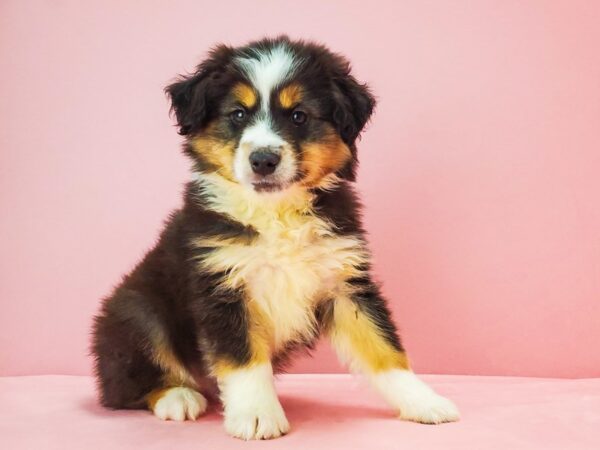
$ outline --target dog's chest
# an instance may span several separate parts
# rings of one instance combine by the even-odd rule
[[[226,282],[233,287],[244,287],[248,295],[248,300],[258,307],[270,326],[274,349],[281,349],[287,342],[311,337],[315,332],[315,309],[320,300],[333,296],[347,278],[356,274],[358,268],[364,261],[364,251],[361,242],[355,238],[335,235],[321,220],[313,217],[303,217],[287,222],[275,221],[259,228],[257,237],[250,243],[241,244],[231,243],[214,250],[207,261],[209,265],[228,272]]]

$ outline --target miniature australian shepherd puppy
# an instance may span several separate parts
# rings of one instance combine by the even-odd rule
[[[357,163],[356,141],[376,104],[371,93],[351,75],[348,61],[320,45],[280,38],[257,41],[243,47],[217,46],[193,74],[182,77],[167,88],[181,136],[185,136],[184,152],[193,162],[193,180],[186,186],[183,207],[172,214],[155,246],[104,302],[93,329],[93,350],[101,403],[110,408],[149,408],[160,420],[194,420],[207,409],[207,401],[201,392],[210,380],[217,385],[224,410],[224,427],[230,435],[243,439],[269,439],[285,434],[290,428],[274,387],[273,376],[297,349],[310,349],[321,334],[327,336],[342,360],[354,371],[363,372],[401,418],[424,423],[456,421],[460,415],[452,402],[436,393],[414,375],[378,286],[372,279],[369,254],[353,185]]]

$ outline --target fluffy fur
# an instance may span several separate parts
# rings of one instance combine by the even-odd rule
[[[451,402],[437,395],[410,371],[408,360],[377,284],[371,279],[369,254],[360,220],[359,202],[352,186],[357,166],[356,142],[376,103],[368,88],[355,80],[345,59],[322,46],[281,37],[254,42],[242,48],[218,46],[192,75],[183,76],[167,88],[180,132],[185,138],[184,150],[193,163],[194,177],[185,190],[183,207],[171,215],[157,244],[106,299],[94,323],[93,350],[101,403],[109,408],[149,408],[161,419],[195,419],[207,406],[200,392],[212,379],[220,389],[227,433],[242,439],[270,439],[286,433],[290,427],[273,388],[273,373],[282,369],[295,350],[310,350],[319,335],[327,335],[340,356],[354,370],[364,372],[403,418],[429,423],[456,420],[459,414]]]

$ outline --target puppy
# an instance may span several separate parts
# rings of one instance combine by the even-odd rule
[[[356,142],[376,103],[368,88],[351,75],[348,61],[320,45],[282,38],[261,40],[240,48],[218,45],[192,75],[182,77],[166,88],[181,135],[185,137],[184,152],[193,162],[194,178],[185,189],[183,207],[170,216],[158,242],[104,302],[93,328],[93,351],[101,403],[108,408],[149,408],[160,420],[194,420],[205,411],[208,402],[200,392],[209,380],[216,380],[224,410],[224,427],[229,434],[245,440],[281,437],[290,427],[274,389],[273,376],[297,350],[310,349],[320,335],[326,335],[343,361],[354,371],[363,372],[401,418],[424,423],[456,421],[460,415],[452,402],[438,395],[414,375],[378,285],[372,280],[369,254],[353,184],[357,163]]]

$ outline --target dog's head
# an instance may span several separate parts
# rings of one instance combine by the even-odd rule
[[[245,47],[233,48],[224,45],[216,47],[193,74],[181,78],[165,90],[171,99],[180,134],[187,136],[186,152],[194,159],[197,171],[206,173],[213,172],[229,180],[259,192],[283,190],[294,184],[310,188],[318,187],[334,176],[354,180],[357,161],[355,141],[372,113],[375,102],[367,87],[352,77],[348,61],[319,45],[295,41],[281,37],[252,43]]]

